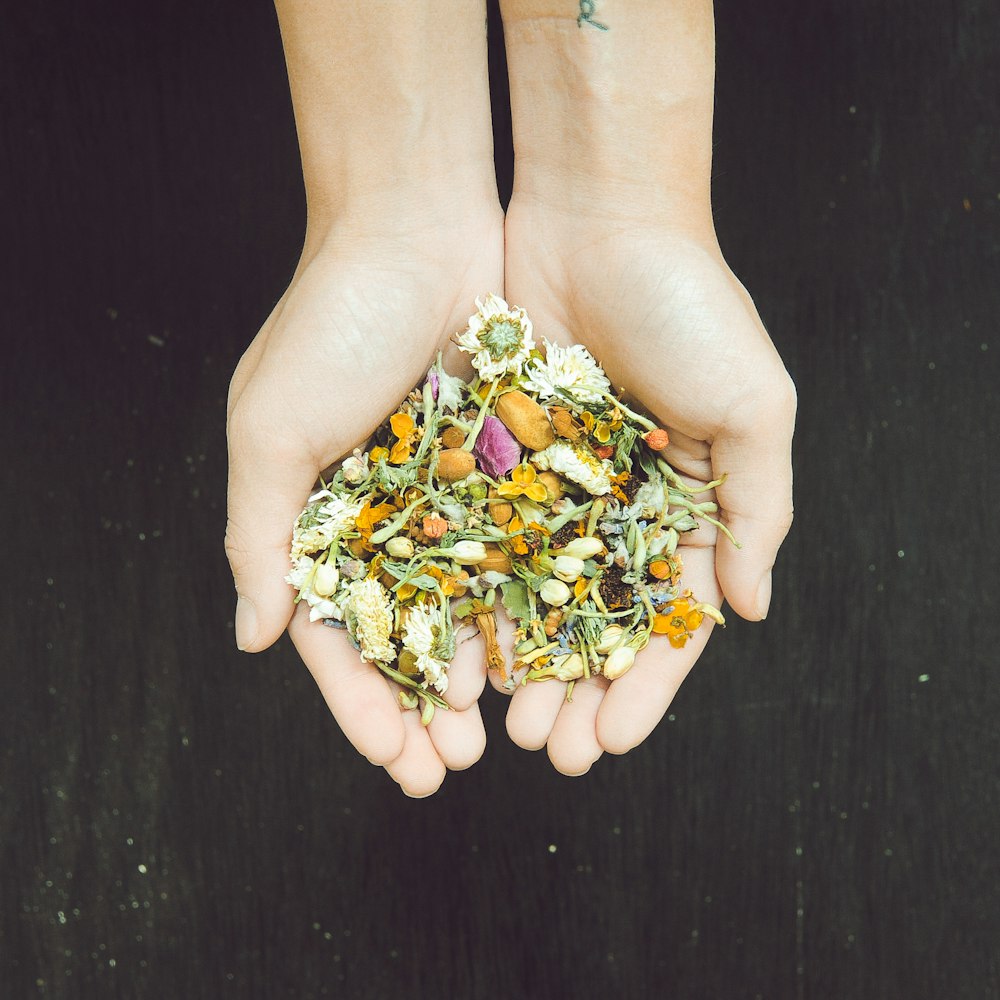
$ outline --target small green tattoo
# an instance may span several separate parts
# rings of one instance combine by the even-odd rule
[[[598,29],[604,31],[608,31],[608,26],[593,19],[596,11],[596,4],[595,0],[580,0],[579,4],[578,27],[582,28],[585,22]]]

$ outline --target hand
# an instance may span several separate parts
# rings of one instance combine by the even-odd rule
[[[722,519],[742,545],[738,549],[708,525],[683,537],[684,583],[700,601],[718,605],[723,596],[742,617],[753,620],[766,616],[771,590],[771,569],[792,519],[790,447],[795,411],[795,390],[746,291],[728,268],[713,237],[672,230],[659,221],[557,212],[515,195],[506,219],[506,297],[529,310],[537,334],[563,342],[582,341],[605,367],[611,380],[645,406],[669,431],[671,442],[664,456],[691,484],[728,476],[716,492]],[[507,730],[518,745],[535,750],[545,744],[556,768],[568,774],[584,773],[604,750],[622,754],[642,741],[656,725],[706,644],[713,623],[707,620],[682,649],[671,648],[662,636],[654,636],[629,673],[610,684],[600,677],[575,685],[572,704],[565,702],[565,684],[554,681],[517,688],[507,716]]]
[[[465,327],[474,297],[502,286],[502,218],[498,205],[461,216],[456,224],[446,211],[414,213],[413,219],[365,217],[364,226],[345,222],[321,238],[311,238],[291,284],[241,360],[232,380],[228,410],[230,465],[226,546],[239,598],[235,621],[239,648],[257,652],[270,646],[286,628],[348,739],[373,763],[383,765],[409,796],[430,795],[440,784],[447,770],[468,767],[482,754],[486,738],[476,702],[485,682],[484,654],[478,637],[459,646],[446,699],[457,711],[439,711],[425,730],[415,712],[400,712],[393,686],[373,665],[362,663],[343,631],[309,623],[305,605],[293,613],[293,590],[286,582],[292,526],[322,471],[363,442],[424,375],[437,350],[446,348],[450,334]]]

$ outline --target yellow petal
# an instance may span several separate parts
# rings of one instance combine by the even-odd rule
[[[510,482],[503,482],[497,488],[498,494],[502,497],[510,499],[519,497],[523,491],[521,486],[516,483]]]
[[[405,440],[399,440],[393,447],[389,455],[389,462],[393,464],[402,464],[410,457],[411,449],[409,442]]]
[[[412,433],[415,428],[415,424],[411,416],[405,413],[395,413],[390,419],[390,425],[393,432],[397,438],[403,438]]]
[[[548,497],[548,492],[543,483],[534,482],[529,485],[525,486],[522,491],[525,496],[530,500],[536,503],[544,503]]]

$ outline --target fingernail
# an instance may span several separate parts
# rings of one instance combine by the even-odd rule
[[[235,617],[235,627],[236,643],[239,650],[243,651],[256,639],[257,627],[257,618],[255,608],[249,600],[242,596],[238,596]]]
[[[772,590],[772,574],[769,569],[762,578],[758,586],[755,602],[756,613],[760,619],[765,619],[767,615],[771,598]]]

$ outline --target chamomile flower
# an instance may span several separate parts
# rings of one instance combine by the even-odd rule
[[[564,397],[568,394],[575,401],[586,404],[600,402],[611,387],[610,382],[591,354],[580,343],[563,347],[544,338],[546,355],[544,360],[535,358],[530,361],[526,370],[527,379],[523,389],[537,393],[541,401]]]
[[[414,655],[417,669],[424,674],[425,682],[436,688],[443,695],[448,689],[447,663],[433,655],[436,650],[442,625],[439,612],[434,609],[414,604],[407,612],[403,635],[403,647]]]
[[[552,470],[584,488],[590,495],[601,496],[611,492],[610,477],[612,470],[608,461],[601,461],[569,443],[558,441],[541,451],[534,453],[531,460],[537,468],[544,470]]]
[[[354,527],[355,520],[361,509],[361,504],[351,503],[324,490],[314,495],[295,523],[291,549],[291,558],[295,563],[301,556],[323,551],[328,548],[337,537]]]
[[[346,608],[349,634],[359,643],[362,660],[387,662],[395,659],[396,651],[390,637],[393,627],[393,618],[390,595],[379,581],[367,578],[354,581],[348,587],[349,597]]]
[[[472,363],[482,379],[492,381],[507,373],[520,374],[534,345],[531,322],[523,308],[509,306],[505,300],[491,293],[484,301],[476,300],[477,312],[470,318],[467,330],[455,337],[460,350],[472,355]]]

